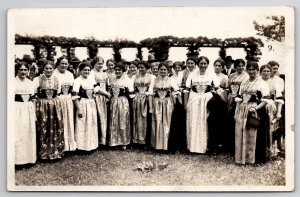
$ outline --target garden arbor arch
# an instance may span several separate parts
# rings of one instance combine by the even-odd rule
[[[98,52],[98,48],[113,48],[113,56],[116,61],[121,61],[122,58],[120,50],[124,48],[137,48],[137,52],[136,57],[142,59],[143,59],[142,52],[142,48],[146,47],[149,51],[149,52],[154,54],[156,60],[160,61],[168,59],[169,53],[169,49],[172,47],[187,47],[187,57],[192,56],[198,57],[200,54],[200,47],[220,47],[219,56],[224,59],[226,55],[226,48],[243,48],[246,53],[245,60],[258,61],[262,54],[259,48],[264,46],[263,42],[259,39],[253,37],[243,38],[228,38],[223,40],[215,38],[209,39],[209,38],[200,36],[196,38],[191,37],[187,38],[182,38],[171,36],[163,36],[155,38],[148,38],[143,40],[138,43],[128,40],[112,40],[100,41],[94,38],[80,39],[73,37],[69,38],[65,37],[43,36],[38,37],[32,36],[23,36],[16,34],[15,37],[15,45],[25,44],[34,46],[33,52],[35,59],[40,59],[43,54],[41,51],[46,53],[45,58],[52,59],[56,55],[55,46],[60,46],[66,51],[67,55],[70,59],[75,55],[73,50],[77,47],[87,47],[89,59],[91,59],[96,56]]]

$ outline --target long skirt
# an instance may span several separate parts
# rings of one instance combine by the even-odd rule
[[[187,106],[187,148],[190,152],[201,153],[205,153],[207,150],[208,137],[207,118],[208,117],[207,106],[208,101],[212,98],[212,93],[198,94],[194,92],[190,92],[190,94]]]
[[[78,111],[76,115],[75,136],[75,140],[77,145],[77,149],[86,151],[90,151],[96,149],[98,146],[98,132],[97,117],[97,113],[96,104],[94,99],[81,98],[79,102],[80,107],[83,117],[81,118],[78,117]]]
[[[109,140],[108,145],[111,146],[126,145],[130,144],[131,139],[130,120],[129,107],[129,103],[127,98],[122,96],[123,97],[113,98],[111,99],[110,108],[110,114],[109,135]]]
[[[261,122],[260,127],[263,128],[258,130],[252,127],[247,127],[246,125],[248,113],[250,108],[258,106],[256,102],[250,102],[246,103],[238,103],[236,107],[235,119],[236,123],[235,130],[235,163],[240,164],[254,164],[257,159],[256,151],[259,150],[265,149],[266,144],[265,139],[266,141],[266,126],[264,122]],[[263,113],[265,113],[265,108],[257,111],[255,115],[258,116]],[[267,153],[263,152],[258,157],[263,157]],[[265,117],[260,117],[261,120]]]
[[[257,113],[260,118],[260,125],[257,131],[256,145],[255,154],[255,163],[265,163],[269,161],[272,155],[271,148],[272,150],[272,145],[271,141],[272,139],[272,135],[270,131],[270,124],[269,119],[266,108],[264,107],[257,111]]]
[[[234,119],[236,108],[236,103],[234,100],[235,97],[232,97],[231,93],[230,95],[229,93],[228,100],[228,118],[227,127],[228,125],[227,134],[225,138],[224,137],[225,145],[225,151],[232,155],[234,155],[235,149],[235,119]]]
[[[170,132],[170,127],[172,115],[174,107],[173,101],[172,101],[171,97],[167,97],[163,99],[158,98],[154,98],[153,101],[152,123],[151,142],[152,147],[159,150],[168,150],[168,143]]]
[[[76,150],[76,144],[74,134],[74,108],[72,99],[71,94],[67,95],[62,95],[59,97],[63,114],[64,132],[64,140],[65,144],[64,151],[72,151]]]
[[[212,151],[225,151],[226,146],[227,144],[226,139],[228,135],[228,111],[227,104],[222,98],[219,94],[215,94],[210,100],[207,105],[207,107],[209,114],[207,121],[208,125],[208,148]]]
[[[132,104],[133,110],[133,123],[132,125],[133,129],[133,134],[132,139],[133,137],[133,143],[144,144],[146,143],[146,139],[148,128],[148,124],[147,126],[148,120],[148,103],[147,96],[144,94],[137,94],[133,100],[133,106]]]
[[[107,135],[107,115],[108,117],[107,110],[107,99],[105,96],[97,94],[95,98],[97,108],[98,116],[98,127],[99,133],[98,131],[99,137],[99,143],[103,145],[106,145],[107,143],[107,139],[106,141]]]
[[[58,159],[62,157],[64,149],[64,133],[63,114],[60,101],[57,97],[53,99],[38,99],[36,108],[37,118],[37,128],[36,126],[37,131],[38,157],[41,159]]]
[[[279,121],[275,121],[276,113],[277,110],[275,102],[273,100],[269,99],[267,102],[266,108],[268,117],[269,128],[269,132],[268,134],[269,138],[267,139],[268,145],[268,153],[269,159],[277,155],[276,147],[274,141],[275,141],[273,138],[274,133],[279,129]]]
[[[183,104],[179,103],[178,99],[176,103],[174,106],[174,110],[172,115],[171,126],[168,149],[171,151],[185,151],[186,149],[186,112],[184,108]]]
[[[20,165],[26,164],[29,163],[35,163],[37,158],[36,151],[36,127],[35,123],[36,119],[35,106],[33,102],[15,102],[15,129],[15,164]]]

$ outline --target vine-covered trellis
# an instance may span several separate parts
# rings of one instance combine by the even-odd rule
[[[171,36],[163,36],[155,38],[148,38],[143,40],[138,43],[125,39],[99,41],[93,37],[85,39],[80,39],[73,37],[70,38],[66,37],[42,36],[38,37],[32,36],[23,36],[16,34],[15,37],[15,44],[21,44],[32,45],[34,46],[33,53],[36,59],[43,57],[50,59],[52,59],[55,54],[55,50],[54,46],[60,46],[66,51],[66,55],[71,59],[74,55],[74,49],[77,47],[87,47],[90,60],[98,54],[98,48],[103,48],[108,47],[113,49],[113,56],[116,61],[121,61],[122,58],[121,53],[121,48],[137,48],[136,58],[142,59],[142,48],[144,47],[148,49],[150,53],[154,54],[155,59],[159,61],[168,59],[169,51],[170,47],[186,47],[188,51],[186,55],[188,57],[192,56],[197,57],[200,55],[200,47],[220,47],[219,56],[224,59],[226,55],[226,48],[243,48],[246,53],[245,60],[259,61],[261,54],[260,47],[264,46],[263,42],[260,39],[252,37],[244,38],[229,38],[225,39],[209,38],[200,36],[196,38],[191,37],[187,38],[182,38]]]

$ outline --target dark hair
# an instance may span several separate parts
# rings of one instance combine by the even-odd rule
[[[150,68],[150,64],[146,61],[138,61],[138,65],[136,66],[143,65],[144,65],[146,69],[149,69]]]
[[[205,56],[200,56],[198,61],[198,65],[199,65],[201,60],[205,60],[207,63],[208,65],[209,63],[209,59]]]
[[[223,59],[219,58],[218,59],[214,61],[214,66],[215,64],[215,63],[219,62],[221,65],[223,69],[225,65],[225,61]]]
[[[167,62],[161,62],[160,64],[159,62],[158,69],[158,71],[161,67],[165,66],[167,69],[168,71],[170,69]]]
[[[101,61],[103,61],[104,64],[104,59],[103,58],[99,56],[95,56],[91,61],[91,66],[94,67],[96,63],[97,63]]]
[[[241,62],[244,66],[246,63],[243,59],[236,59],[234,62],[234,68],[235,68],[239,65],[240,65]]]
[[[272,67],[277,65],[279,68],[279,63],[275,61],[270,61],[266,64],[268,64]]]
[[[130,66],[132,64],[136,66],[137,67],[139,62],[136,60],[133,61],[132,60]]]
[[[187,62],[190,60],[194,62],[196,64],[198,64],[198,59],[195,57],[188,57],[186,61]]]
[[[184,63],[185,62],[177,61],[173,63],[173,67],[175,68],[175,66],[180,66],[182,68]]]
[[[246,70],[247,70],[251,67],[253,67],[255,70],[259,71],[259,66],[257,62],[253,61],[249,61],[248,63],[247,61]]]
[[[91,70],[91,66],[89,61],[81,61],[83,62],[79,64],[79,71],[82,71],[85,67],[89,67]]]
[[[28,63],[27,63],[23,61],[19,61],[19,62],[15,64],[15,68],[17,72],[20,68],[21,67],[24,65],[29,71],[29,67]]]
[[[126,69],[123,62],[118,62],[117,64],[116,62],[114,69],[119,68],[124,72],[126,71]]]
[[[115,65],[115,61],[112,59],[107,59],[106,64],[106,65],[110,62],[114,63]]]
[[[53,69],[55,68],[54,62],[49,60],[46,60],[44,63],[44,65],[42,65],[42,69],[43,71],[46,65],[50,65],[54,68]]]
[[[268,68],[271,72],[272,70],[272,69],[270,65],[268,64],[264,65],[263,64],[260,68],[260,73],[266,68]]]
[[[225,59],[226,64],[228,62],[233,63],[234,61],[231,56],[226,56]]]
[[[63,57],[58,58],[56,63],[55,66],[58,67],[63,59],[66,59],[68,62],[69,64],[68,58],[65,56],[61,56]]]

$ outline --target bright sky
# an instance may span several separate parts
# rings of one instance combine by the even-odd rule
[[[233,37],[248,37],[252,36],[257,37],[253,24],[254,20],[260,23],[265,22],[265,17],[272,15],[280,15],[285,14],[286,10],[279,9],[275,7],[206,7],[195,7],[191,8],[183,7],[168,8],[156,7],[150,7],[146,8],[95,8],[85,9],[81,8],[65,9],[26,9],[14,10],[15,22],[15,33],[22,35],[27,35],[41,36],[46,35],[85,38],[92,36],[100,40],[128,39],[138,42],[143,39],[150,37],[156,37],[166,35],[171,35],[179,37],[192,37],[205,36],[209,38],[219,38],[223,39]],[[291,42],[278,43],[274,42],[267,43],[263,37],[262,39],[266,46],[262,50],[264,52],[261,62],[266,63],[272,58],[277,58],[275,60],[285,64],[285,60],[288,56],[281,53],[286,53],[285,47],[291,47]],[[186,49],[182,49],[178,52],[170,51],[170,60],[185,60]],[[136,49],[124,49],[122,55],[131,60],[136,54]],[[104,55],[111,58],[111,49],[101,51]],[[82,58],[87,55],[85,49],[77,49],[76,54],[79,50]],[[267,47],[270,43],[276,51],[269,52]],[[241,56],[244,52],[242,48],[237,54]],[[237,56],[234,52],[227,55]],[[218,54],[210,55],[214,59]],[[205,49],[201,51],[207,53]],[[17,50],[17,54],[22,52]]]

